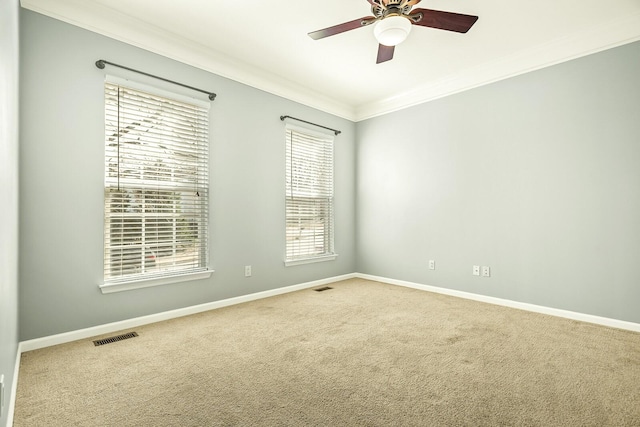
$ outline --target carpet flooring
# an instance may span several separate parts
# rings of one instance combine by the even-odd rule
[[[135,328],[138,337],[97,347],[91,341],[118,333],[23,353],[21,360],[14,420],[15,427],[56,426],[374,426],[640,426],[640,334],[360,279],[354,279],[329,285],[334,289],[319,292],[305,290]]]

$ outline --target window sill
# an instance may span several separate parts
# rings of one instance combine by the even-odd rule
[[[177,274],[173,276],[160,277],[130,281],[104,284],[99,285],[100,290],[104,294],[139,289],[143,288],[190,281],[204,279],[210,277],[214,270],[201,271],[201,272],[182,274]]]
[[[292,266],[313,263],[331,261],[335,260],[339,256],[336,254],[328,255],[310,258],[300,259],[295,260],[285,261],[285,266]]]

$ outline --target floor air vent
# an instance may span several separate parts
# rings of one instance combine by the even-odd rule
[[[129,333],[120,335],[107,338],[93,341],[93,342],[95,346],[99,346],[116,342],[136,337],[139,335],[135,332],[131,332]]]
[[[328,286],[324,286],[326,287],[322,287],[320,288],[314,289],[315,291],[320,292],[332,289],[334,289]]]

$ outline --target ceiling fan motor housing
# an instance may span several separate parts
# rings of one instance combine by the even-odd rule
[[[375,17],[379,19],[384,19],[391,16],[396,16],[407,15],[411,11],[412,5],[406,5],[401,7],[394,5],[389,5],[385,7],[380,6],[376,5],[372,5],[372,12]]]

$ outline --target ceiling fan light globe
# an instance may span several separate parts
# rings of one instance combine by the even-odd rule
[[[386,46],[396,46],[405,40],[409,34],[412,26],[410,20],[401,16],[392,16],[381,20],[374,26],[374,35],[379,43]]]

